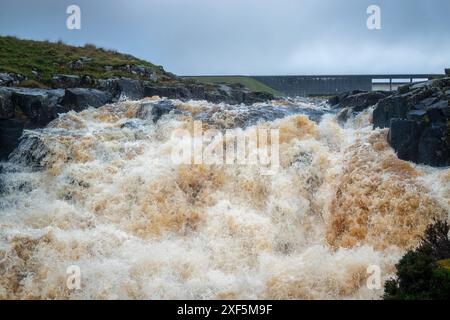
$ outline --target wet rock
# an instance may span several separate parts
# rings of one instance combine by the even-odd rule
[[[334,106],[338,105],[340,100],[339,96],[333,96],[328,99],[328,103],[330,106]]]
[[[116,97],[118,97],[120,101],[121,100],[135,100],[142,99],[144,96],[144,92],[142,82],[137,80],[127,79],[124,78],[122,79],[117,80],[117,90]]]
[[[29,167],[36,170],[39,170],[45,167],[45,161],[46,157],[49,153],[49,150],[47,146],[41,138],[39,133],[35,132],[29,132],[25,131],[27,132],[21,137],[20,142],[18,146],[11,154],[9,158],[11,162]]]
[[[348,108],[343,108],[338,114],[336,120],[337,120],[339,124],[343,125],[350,117],[351,113],[351,110]]]
[[[396,152],[399,158],[404,160],[413,161],[417,160],[418,147],[420,135],[421,134],[420,129],[416,121],[412,120],[396,119],[392,119],[391,122],[388,138],[390,144]]]
[[[54,88],[73,88],[81,86],[81,80],[80,76],[74,75],[70,75],[58,74],[53,76],[51,82],[51,86]]]
[[[0,120],[0,160],[6,160],[11,152],[18,146],[19,142],[19,138],[21,137],[24,127],[22,122],[14,119],[8,120]]]
[[[170,100],[161,100],[153,102],[146,103],[142,103],[136,114],[137,118],[144,119],[142,120],[152,119],[155,123],[164,115],[169,113],[176,108]]]
[[[170,100],[163,100],[153,104],[152,110],[151,112],[153,117],[153,121],[156,122],[164,115],[170,113],[175,107]]]
[[[376,106],[373,112],[373,122],[374,128],[384,128],[389,127],[391,119],[396,118],[406,118],[406,116],[409,111],[406,98],[403,94],[399,96],[392,96],[385,99],[380,100]]]
[[[95,88],[99,90],[109,92],[116,101],[121,100],[136,100],[144,98],[144,85],[142,81],[125,78],[113,78],[111,79],[100,79],[95,82]]]
[[[160,86],[146,85],[144,88],[144,95],[148,97],[154,96],[167,97],[165,98],[187,100],[193,98],[193,96],[189,90],[188,88],[177,86]]]
[[[11,86],[15,86],[19,84],[21,82],[27,79],[26,78],[26,77],[22,75],[13,73],[0,73],[0,86],[5,86],[7,87]]]
[[[364,92],[348,96],[339,102],[339,106],[342,108],[350,108],[354,112],[360,112],[366,109],[371,106],[373,106],[379,101],[387,96],[387,94],[383,92]]]
[[[426,111],[429,121],[433,124],[442,124],[447,122],[449,118],[449,111],[450,109],[448,101],[444,100],[435,103],[427,108]]]
[[[112,95],[107,92],[94,89],[84,88],[74,88],[72,89],[66,89],[63,97],[60,103],[67,111],[71,110],[80,111],[85,109],[89,107],[94,107],[94,108],[102,106],[111,101]]]
[[[11,92],[0,88],[0,120],[10,119],[14,117],[15,115],[15,109],[13,103],[12,105],[11,96]]]
[[[427,111],[425,110],[415,110],[408,112],[407,117],[408,120],[421,121],[427,122],[426,114],[427,116]]]
[[[59,89],[53,90],[18,88],[10,88],[12,104],[20,109],[25,119],[23,119],[26,123],[26,127],[31,128],[42,127],[46,125],[57,116],[57,106],[59,101],[64,95],[64,90]]]
[[[389,142],[401,159],[438,167],[449,165],[450,159],[449,143],[450,139],[450,111],[449,100],[446,91],[450,83],[450,78],[442,78],[407,86],[409,91],[403,90],[378,102],[373,113],[373,123],[375,128],[389,128]]]
[[[439,126],[431,126],[425,129],[421,135],[420,140],[418,146],[418,155],[417,162],[433,166],[440,167],[450,166],[450,133],[449,126],[444,124]]]

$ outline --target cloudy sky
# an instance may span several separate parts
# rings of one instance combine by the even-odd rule
[[[37,1],[21,0],[0,0],[0,35],[16,35],[21,38],[44,40],[62,40],[70,44],[81,45],[88,43],[129,53],[164,66],[168,70],[180,75],[234,74],[255,75],[284,74],[432,73],[442,73],[444,67],[450,67],[450,0],[207,0],[41,0]],[[66,7],[76,3],[81,9],[81,30],[67,30],[66,25]],[[368,16],[366,9],[371,3],[381,7],[381,30],[368,30],[366,23]]]

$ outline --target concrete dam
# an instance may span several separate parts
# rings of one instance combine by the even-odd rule
[[[287,96],[306,96],[331,95],[349,91],[358,90],[372,91],[379,90],[395,90],[400,86],[408,83],[425,81],[431,78],[443,75],[431,74],[399,74],[395,75],[315,75],[269,76],[250,76],[254,79],[274,89]]]

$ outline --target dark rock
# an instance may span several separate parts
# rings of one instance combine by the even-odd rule
[[[410,90],[410,88],[412,84],[408,84],[400,86],[399,86],[398,90],[397,88],[398,93],[403,94],[408,93]]]
[[[409,90],[405,93],[398,93],[379,101],[373,113],[373,123],[375,128],[382,128],[389,127],[389,142],[401,159],[433,166],[450,166],[450,108],[448,98],[445,93],[450,83],[450,78],[440,78],[421,83],[409,85]]]
[[[109,92],[101,91],[96,89],[82,88],[75,88],[71,89],[66,89],[63,97],[60,103],[67,111],[71,110],[80,111],[90,107],[96,108],[102,106],[111,101],[112,96]]]
[[[418,147],[420,135],[420,129],[416,121],[410,120],[396,119],[392,119],[391,121],[389,134],[388,137],[390,145],[393,147],[397,154],[400,159],[410,161],[416,161],[417,159]]]
[[[94,79],[87,75],[83,75],[81,78],[80,85],[82,87],[91,87],[95,86],[96,82]]]
[[[408,120],[421,121],[427,122],[426,114],[427,116],[427,111],[425,110],[415,110],[408,112],[407,117]]]
[[[74,60],[76,61],[69,62],[68,67],[74,70],[82,70],[84,68],[84,64],[82,60],[78,59],[80,60]]]
[[[424,106],[425,107],[431,106],[432,105],[438,101],[439,101],[439,99],[435,97],[430,97],[432,98],[427,98],[420,102],[420,104]]]
[[[354,112],[359,112],[364,110],[371,106],[375,105],[379,101],[387,96],[387,94],[383,92],[358,92],[360,93],[350,95],[339,101],[339,106],[342,108],[350,108]]]
[[[163,100],[153,104],[152,110],[151,112],[153,116],[153,121],[156,122],[165,114],[169,113],[175,108],[171,101],[167,100]]]
[[[450,166],[450,131],[448,125],[443,124],[439,126],[431,126],[425,129],[421,135],[418,147],[418,155],[417,162],[420,163],[438,167]]]
[[[409,111],[407,104],[407,100],[404,94],[397,96],[391,96],[387,98],[380,100],[377,104],[373,112],[373,122],[374,128],[384,128],[389,127],[391,119],[396,118],[406,118],[406,116]]]
[[[146,103],[142,103],[136,114],[137,118],[144,119],[142,120],[152,119],[156,123],[162,116],[171,112],[175,107],[170,100],[158,100],[160,101]]]
[[[56,107],[59,101],[64,95],[64,90],[59,89],[51,90],[38,89],[18,88],[10,88],[11,92],[11,98],[12,104],[20,109],[26,119],[26,127],[31,128],[42,127],[46,125],[57,116],[57,112]]]
[[[21,82],[27,79],[26,78],[26,77],[22,75],[14,73],[0,73],[0,86],[4,86],[8,87],[11,86],[15,86],[19,84]]]
[[[142,82],[137,80],[127,79],[124,78],[122,79],[117,80],[117,89],[118,91],[116,97],[118,97],[120,101],[121,100],[129,99],[130,100],[135,100],[142,99],[144,96],[144,92]]]
[[[53,76],[51,82],[51,86],[54,88],[71,88],[80,87],[81,85],[81,79],[79,76],[75,75],[68,75],[58,74]]]
[[[343,125],[349,118],[351,114],[351,110],[349,108],[345,108],[340,111],[339,112],[336,119],[339,124]]]
[[[0,160],[6,160],[11,152],[18,146],[19,142],[19,138],[21,137],[23,130],[23,124],[18,120],[13,119],[9,120],[0,120]]]
[[[142,81],[125,78],[113,78],[111,79],[100,79],[95,82],[95,88],[102,91],[107,91],[113,96],[115,100],[125,100],[127,99],[132,100],[136,100],[144,98],[144,82]]]
[[[7,90],[0,88],[0,120],[10,119],[14,117],[15,115],[15,109],[13,103],[12,105],[11,96],[11,92]]]
[[[445,74],[448,76],[450,76],[450,68],[446,68],[445,70]]]
[[[448,115],[450,108],[448,104],[448,101],[444,100],[442,101],[436,102],[436,103],[427,108],[426,113],[427,111],[428,118],[429,120],[432,124],[445,123],[449,120]]]
[[[338,104],[339,104],[340,98],[339,100],[339,96],[333,96],[328,99],[328,103],[330,106],[334,106]]]
[[[144,95],[148,97],[156,96],[170,98],[174,99],[178,98],[178,91],[177,87],[159,86],[155,86],[149,85],[144,87]]]
[[[45,167],[45,161],[46,157],[50,151],[47,146],[41,138],[39,132],[26,131],[22,137],[20,138],[20,142],[17,148],[13,151],[8,159],[16,164],[20,164],[34,169],[39,170]]]

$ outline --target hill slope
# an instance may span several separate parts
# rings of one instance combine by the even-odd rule
[[[255,92],[264,92],[269,93],[275,96],[281,96],[282,94],[276,90],[264,84],[253,78],[244,76],[194,76],[190,77],[184,77],[188,79],[193,79],[199,82],[207,84],[217,84],[221,83],[232,84],[240,84]]]
[[[4,37],[0,37],[0,72],[9,72],[23,75],[30,79],[44,84],[48,84],[54,74],[87,75],[98,79],[125,76],[129,78],[147,80],[143,73],[133,73],[127,70],[127,66],[139,66],[149,72],[154,72],[157,76],[170,78],[169,74],[165,72],[163,68],[146,61],[134,57],[130,55],[119,53],[115,51],[98,48],[94,45],[88,44],[82,47],[78,47],[67,45],[61,42],[55,43],[44,41],[23,40],[13,37],[8,36]]]

